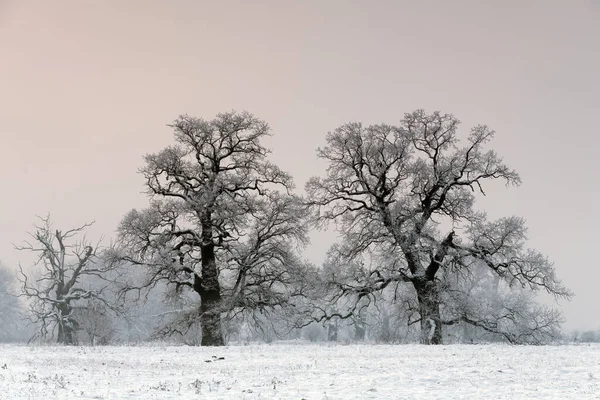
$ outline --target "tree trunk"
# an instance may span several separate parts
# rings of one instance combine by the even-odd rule
[[[58,308],[59,321],[58,324],[58,332],[57,343],[67,345],[71,345],[75,344],[75,340],[74,333],[75,327],[72,319],[70,315],[71,313],[71,308],[67,305],[59,305]]]
[[[328,326],[328,341],[337,341],[338,337],[338,326],[337,322],[335,323],[330,322]]]
[[[218,278],[215,264],[214,269],[204,268],[204,256],[203,259],[203,274],[202,278],[196,277],[195,287],[201,298],[200,313],[201,311],[200,321],[202,329],[202,333],[201,346],[224,346],[224,340],[221,328],[221,320],[220,311],[221,299],[220,288],[218,282]]]
[[[214,296],[214,293],[204,294],[201,300],[201,316],[200,320],[202,329],[202,333],[201,346],[222,346],[225,344],[221,327],[221,318],[219,310],[220,300],[220,296]]]
[[[440,313],[440,303],[439,294],[436,282],[425,278],[413,280],[413,284],[416,291],[419,305],[421,336],[420,342],[423,344],[442,344],[442,327]]]
[[[384,343],[390,343],[392,339],[392,333],[390,327],[390,317],[384,305],[383,312],[381,331],[380,340]]]
[[[212,234],[212,223],[210,213],[207,213],[202,219],[202,244],[201,248],[202,268],[202,276],[199,280],[197,276],[194,285],[195,290],[200,294],[201,300],[201,304],[200,308],[201,314],[200,320],[202,329],[202,333],[201,346],[222,346],[225,344],[221,327],[221,300],[220,285],[218,279],[218,271]]]
[[[366,333],[366,325],[365,320],[360,314],[354,321],[355,340],[358,341],[362,341],[365,339]]]

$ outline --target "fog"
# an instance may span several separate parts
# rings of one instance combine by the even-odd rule
[[[225,1],[219,2],[175,1],[82,2],[76,1],[34,2],[0,1],[0,181],[2,185],[0,217],[0,260],[9,267],[31,263],[31,256],[17,252],[12,245],[26,239],[36,217],[49,212],[58,225],[68,227],[95,220],[91,235],[102,236],[108,244],[120,219],[129,209],[146,205],[142,177],[137,173],[145,153],[157,151],[172,143],[172,132],[166,125],[182,113],[208,118],[231,109],[250,111],[270,123],[274,135],[267,145],[273,149],[272,160],[295,177],[298,193],[308,178],[325,168],[314,153],[327,132],[349,121],[396,123],[407,112],[420,108],[456,114],[466,131],[475,124],[486,124],[498,132],[492,146],[524,180],[520,188],[491,187],[479,204],[492,217],[517,214],[528,220],[530,245],[546,253],[576,297],[563,305],[569,329],[598,329],[597,308],[599,297],[595,247],[600,211],[594,206],[600,191],[598,183],[596,116],[600,107],[600,2],[589,0],[568,1],[539,1],[524,2],[432,1],[423,2],[383,1],[371,4],[359,1]],[[315,232],[306,256],[318,264],[335,237],[332,232]]]

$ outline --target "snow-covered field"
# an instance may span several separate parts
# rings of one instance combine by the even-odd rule
[[[534,347],[495,345],[454,345],[433,347],[414,345],[360,345],[267,344],[261,345],[235,345],[219,348],[150,345],[130,347],[61,347],[0,345],[0,398],[5,399],[206,399],[562,399],[600,399],[600,345],[591,345]]]

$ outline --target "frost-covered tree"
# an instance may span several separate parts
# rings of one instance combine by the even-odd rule
[[[87,340],[87,343],[92,346],[98,345],[106,345],[110,343],[117,334],[113,318],[114,318],[110,308],[103,302],[95,299],[90,299],[86,302],[73,310],[73,318],[76,322],[79,330]]]
[[[562,337],[560,326],[564,320],[560,312],[536,302],[533,293],[520,285],[513,285],[502,279],[492,270],[483,265],[473,265],[470,269],[463,271],[443,271],[439,284],[444,306],[442,312],[444,324],[453,326],[454,335],[460,342],[481,341],[506,341],[510,343],[520,343],[541,344],[556,341]]]
[[[284,312],[296,296],[301,296],[308,268],[295,250],[307,242],[306,208],[300,199],[289,191],[293,188],[292,177],[267,160],[268,150],[260,141],[270,134],[268,125],[247,112],[218,114],[212,121],[182,115],[172,123],[176,144],[154,154],[147,155],[142,172],[151,201],[148,209],[131,211],[124,218],[119,228],[119,247],[116,256],[131,264],[146,267],[146,280],[127,289],[144,291],[163,281],[175,292],[188,291],[196,295],[200,305],[182,310],[159,331],[166,335],[183,334],[199,322],[202,328],[202,345],[224,345],[221,318],[247,312]]]
[[[343,237],[343,244],[336,249],[337,257],[352,268],[341,281],[330,281],[334,298],[349,298],[358,301],[395,284],[408,284],[414,291],[414,305],[421,328],[421,343],[437,344],[442,343],[442,326],[458,321],[488,327],[478,320],[471,319],[468,312],[459,313],[457,308],[446,320],[442,276],[451,272],[461,276],[476,268],[486,267],[510,286],[518,285],[534,291],[540,289],[559,297],[570,297],[570,293],[556,276],[553,266],[544,255],[525,246],[526,232],[524,220],[515,216],[492,221],[474,207],[475,194],[485,194],[484,187],[487,182],[499,180],[509,185],[518,185],[521,179],[493,150],[486,150],[486,145],[495,135],[487,126],[475,126],[466,138],[460,139],[457,130],[459,122],[454,116],[440,113],[427,114],[420,110],[406,115],[399,126],[381,125],[364,126],[359,123],[346,124],[327,135],[327,146],[318,149],[318,156],[329,163],[325,176],[311,178],[306,187],[318,222],[324,224],[334,220]],[[354,309],[350,309],[344,316],[353,315]],[[328,318],[325,312],[317,318]],[[369,263],[355,262],[362,259]]]
[[[0,342],[13,341],[21,339],[20,335],[23,327],[21,323],[22,315],[22,307],[16,294],[16,287],[14,287],[16,280],[14,274],[7,268],[0,263]]]
[[[79,325],[74,313],[75,308],[85,308],[88,300],[94,300],[109,305],[104,296],[105,290],[110,286],[106,279],[115,267],[115,264],[101,262],[97,254],[97,247],[92,247],[90,242],[83,235],[90,224],[63,231],[53,228],[49,217],[40,218],[41,223],[35,226],[36,231],[30,234],[32,239],[17,247],[18,250],[34,253],[37,258],[36,264],[25,270],[20,266],[21,295],[28,300],[31,321],[39,325],[39,330],[33,339],[38,338],[56,337],[58,344],[76,344],[76,333]]]

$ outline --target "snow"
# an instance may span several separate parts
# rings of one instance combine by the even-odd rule
[[[220,348],[151,345],[137,346],[75,347],[0,345],[0,397],[4,399],[295,399],[595,399],[600,399],[600,345],[529,346],[479,345],[424,346],[418,345],[337,345],[298,343],[233,345]]]

